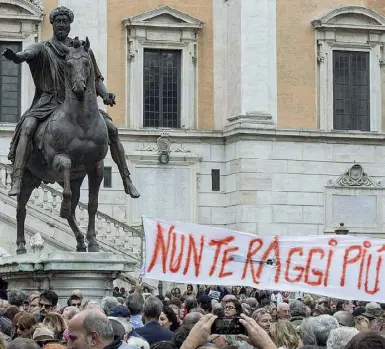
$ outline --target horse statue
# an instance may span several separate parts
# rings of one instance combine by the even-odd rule
[[[23,176],[20,194],[17,199],[17,254],[26,254],[24,225],[26,216],[26,206],[33,190],[39,186],[42,181],[52,183],[57,182],[63,189],[60,216],[67,219],[77,241],[76,251],[81,252],[87,252],[84,236],[78,226],[75,216],[75,211],[80,198],[80,189],[86,174],[89,182],[88,225],[86,238],[88,242],[88,252],[99,252],[99,245],[96,239],[95,218],[98,206],[98,198],[100,186],[103,179],[103,161],[108,151],[109,140],[107,128],[98,108],[94,71],[89,53],[90,43],[87,37],[84,42],[75,37],[73,47],[65,47],[66,56],[65,83],[66,93],[64,102],[54,111],[50,117],[39,125],[34,136],[33,149]]]

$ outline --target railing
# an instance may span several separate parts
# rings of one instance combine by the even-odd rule
[[[97,210],[96,217],[96,227],[98,234],[98,240],[105,245],[106,249],[112,251],[117,251],[125,256],[129,256],[137,261],[141,261],[142,241],[142,235],[140,231]],[[39,188],[35,189],[31,196],[29,203],[38,209],[45,212],[49,215],[61,219],[59,214],[62,196],[62,193],[48,185],[42,183]],[[8,190],[11,188],[11,180],[12,166],[0,162],[0,186]],[[87,226],[88,220],[87,205],[83,203],[79,202],[78,207],[79,210],[78,219],[79,226],[82,228]]]

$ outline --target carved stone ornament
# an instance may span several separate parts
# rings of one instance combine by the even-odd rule
[[[329,186],[342,187],[380,187],[381,183],[380,181],[373,181],[367,174],[364,170],[362,166],[358,164],[355,164],[349,169],[340,176],[336,181],[331,180],[327,181]]]
[[[43,11],[43,9],[44,9],[42,0],[28,0],[28,2],[29,2],[40,10]]]
[[[158,152],[159,156],[159,162],[163,164],[167,164],[168,163],[170,159],[171,147],[171,142],[172,144],[171,138],[167,135],[160,135],[162,136],[157,139]]]

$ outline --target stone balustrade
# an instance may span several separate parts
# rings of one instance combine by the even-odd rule
[[[97,210],[96,219],[96,227],[98,234],[98,239],[102,244],[101,248],[111,252],[117,252],[135,259],[139,262],[141,260],[142,242],[142,235],[140,231]],[[34,190],[29,201],[30,205],[52,217],[61,219],[59,213],[62,196],[62,192],[52,187],[42,183],[39,188]],[[0,162],[0,186],[9,191],[11,185],[11,178],[12,168],[11,166]],[[77,210],[77,218],[79,226],[82,230],[86,229],[88,222],[87,204],[79,202]]]

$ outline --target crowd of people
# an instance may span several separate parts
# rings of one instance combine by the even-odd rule
[[[67,304],[59,306],[58,295],[51,289],[27,294],[21,290],[9,290],[0,301],[0,349],[64,349],[165,349],[295,349],[299,348],[308,349],[385,349],[384,305],[373,302],[360,302],[323,298],[301,293],[293,294],[238,287],[199,286],[187,285],[186,289],[175,288],[162,295],[155,296],[138,284],[128,292],[123,288],[114,288],[112,296],[106,297],[100,302],[84,299],[80,290],[74,290],[68,297]],[[245,333],[236,335],[212,333],[212,327],[217,318],[235,318],[245,329]]]

